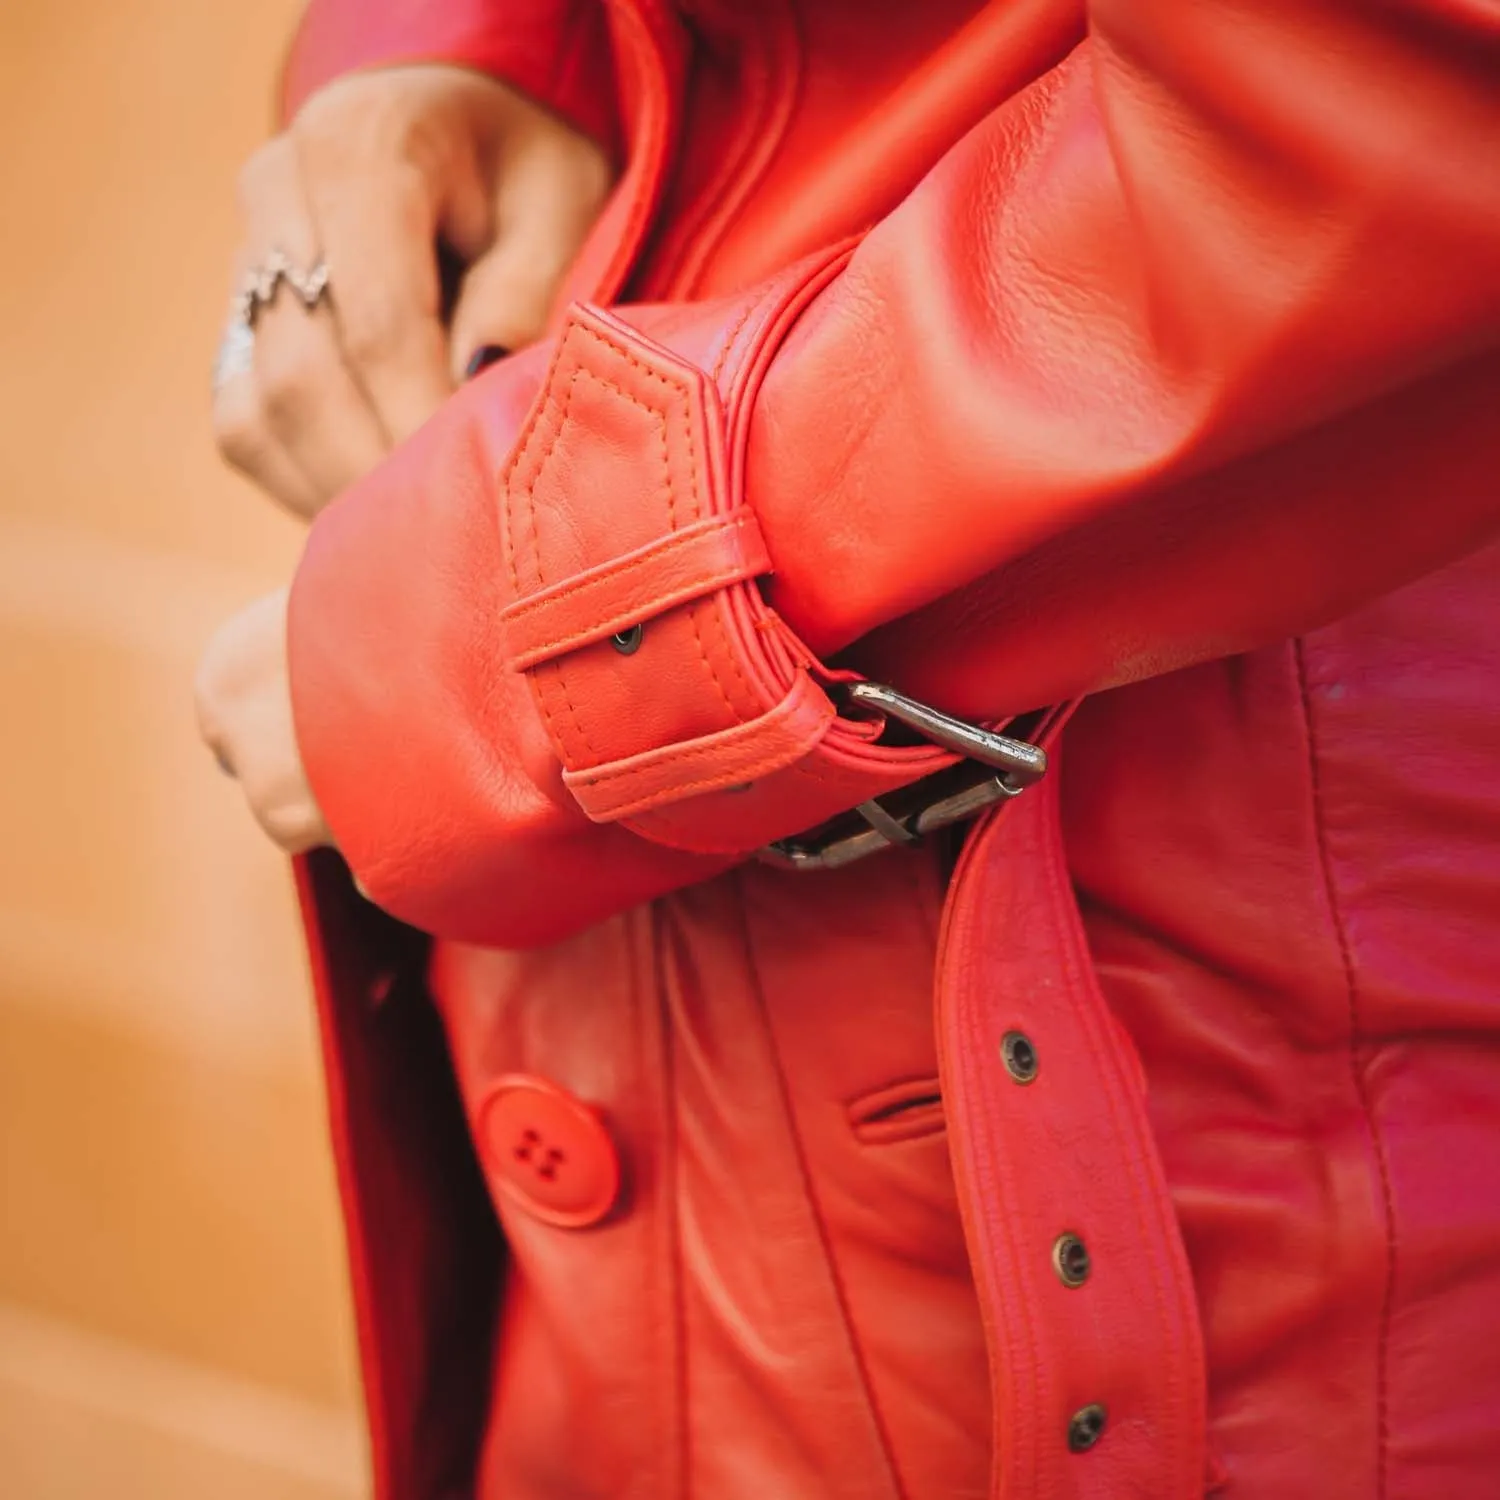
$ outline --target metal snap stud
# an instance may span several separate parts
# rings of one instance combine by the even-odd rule
[[[615,650],[623,655],[630,655],[637,651],[642,643],[644,632],[644,625],[636,624],[628,629],[613,635],[610,639]]]
[[[1070,1418],[1067,1435],[1068,1447],[1074,1453],[1086,1452],[1098,1443],[1103,1434],[1107,1418],[1106,1408],[1102,1404],[1094,1403],[1081,1408]]]
[[[1091,1260],[1089,1252],[1083,1240],[1073,1233],[1063,1233],[1054,1243],[1052,1257],[1054,1268],[1059,1278],[1066,1287],[1075,1288],[1082,1286],[1089,1276],[1091,1269]]]
[[[1024,1085],[1031,1083],[1036,1078],[1039,1068],[1039,1061],[1036,1049],[1029,1037],[1018,1031],[1009,1031],[1003,1037],[1001,1043],[1002,1060],[1009,1074],[1016,1083]]]

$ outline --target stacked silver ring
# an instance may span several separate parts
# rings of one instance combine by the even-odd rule
[[[306,271],[298,267],[281,250],[272,250],[264,262],[247,273],[233,299],[230,317],[214,361],[212,382],[215,393],[230,380],[249,372],[253,364],[255,325],[262,311],[274,303],[282,285],[289,287],[307,312],[312,312],[329,293],[329,268],[321,259]]]

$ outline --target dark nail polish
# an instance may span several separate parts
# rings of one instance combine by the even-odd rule
[[[476,349],[470,357],[465,368],[465,379],[472,379],[490,366],[506,356],[510,352],[502,346],[488,343]]]

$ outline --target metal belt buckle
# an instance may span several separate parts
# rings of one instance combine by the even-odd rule
[[[789,870],[837,869],[888,847],[917,843],[926,834],[972,818],[990,806],[1017,795],[1046,774],[1047,753],[1037,745],[982,728],[943,713],[879,683],[856,683],[847,690],[850,700],[903,724],[930,742],[964,757],[964,761],[901,789],[880,800],[870,800],[808,832],[769,844],[759,854],[763,861]]]

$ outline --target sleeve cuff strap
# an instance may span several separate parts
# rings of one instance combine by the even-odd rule
[[[612,315],[581,306],[570,310],[541,394],[501,478],[502,636],[509,667],[523,674],[563,769],[563,783],[590,820],[621,823],[657,843],[708,853],[749,852],[953,764],[959,757],[933,746],[882,746],[879,716],[840,714],[835,677],[811,659],[767,604],[755,580],[773,570],[773,556],[752,509],[737,492],[738,457],[732,443],[765,361],[829,272],[805,267],[780,281],[727,335],[701,332],[697,363],[658,345]]]

